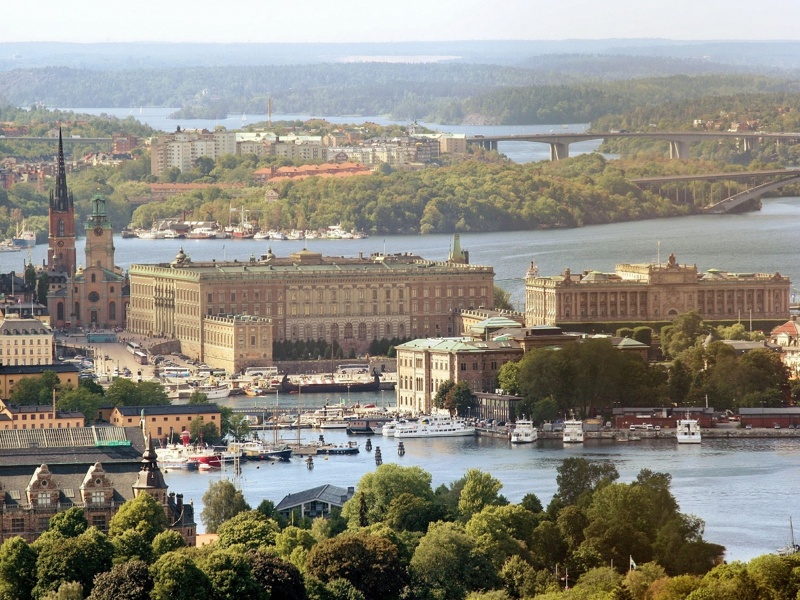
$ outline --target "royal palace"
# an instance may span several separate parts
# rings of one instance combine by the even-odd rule
[[[149,265],[137,264],[130,267],[131,299],[127,326],[131,333],[179,339],[183,352],[221,365],[227,362],[207,356],[209,345],[228,346],[238,369],[249,364],[264,364],[271,360],[271,340],[322,340],[338,342],[346,351],[364,352],[373,339],[456,336],[455,315],[459,309],[493,306],[493,267],[470,265],[457,240],[447,261],[431,261],[412,254],[375,254],[368,257],[331,257],[305,250],[282,257],[270,253],[245,261],[195,263],[181,251],[171,263]],[[236,321],[243,326],[241,333],[235,333]]]

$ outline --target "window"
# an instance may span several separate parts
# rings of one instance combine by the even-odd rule
[[[102,490],[92,490],[91,495],[91,503],[97,505],[104,504],[106,499],[106,493]]]
[[[12,517],[11,520],[11,533],[20,533],[24,532],[25,528],[25,518]]]
[[[96,274],[91,274],[91,282],[94,283],[96,282]]]
[[[50,492],[39,492],[37,495],[37,506],[42,506],[42,507],[51,505],[52,496]]]
[[[92,515],[91,525],[102,531],[106,530],[106,515]]]

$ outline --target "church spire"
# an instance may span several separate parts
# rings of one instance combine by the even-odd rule
[[[50,202],[51,208],[57,211],[62,212],[68,211],[71,207],[73,202],[73,198],[67,187],[65,162],[64,157],[62,131],[59,126],[58,151],[56,171],[56,180],[55,191],[51,195]]]

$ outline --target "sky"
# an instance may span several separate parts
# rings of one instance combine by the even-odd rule
[[[67,42],[254,42],[269,43],[446,41],[455,40],[540,40],[638,38],[662,38],[680,40],[800,40],[800,0],[602,0],[403,0],[387,2],[372,0],[302,0],[295,2],[264,0],[37,0],[34,13],[29,13],[25,4],[9,0],[0,23],[0,42],[62,41]]]

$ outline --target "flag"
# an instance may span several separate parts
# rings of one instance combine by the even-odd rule
[[[635,570],[637,567],[636,563],[633,561],[632,556],[629,556],[629,570]]]

